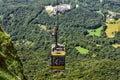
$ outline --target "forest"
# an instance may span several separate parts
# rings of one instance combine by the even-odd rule
[[[120,80],[120,48],[119,46],[115,48],[113,45],[116,44],[120,45],[120,27],[119,23],[115,23],[119,25],[118,31],[114,33],[114,37],[110,38],[106,35],[106,31],[108,27],[106,22],[108,18],[109,20],[113,19],[116,21],[120,19],[120,1],[118,0],[58,0],[58,4],[56,0],[0,0],[0,23],[3,27],[4,30],[9,34],[12,39],[12,44],[13,42],[14,46],[23,65],[24,74],[27,80]],[[65,45],[66,49],[66,66],[65,70],[57,71],[55,71],[51,70],[51,64],[50,66],[51,58],[51,46],[54,42],[54,38],[52,35],[53,30],[56,23],[56,21],[57,17],[51,15],[45,10],[45,6],[49,6],[50,5],[55,6],[62,4],[69,4],[71,5],[71,9],[62,13],[58,13],[59,20],[58,18],[59,30],[59,38],[58,42]],[[82,54],[79,50],[75,47],[80,47],[78,49],[82,49],[83,48],[89,51],[87,54]],[[112,23],[110,21],[110,24],[116,24],[114,23],[116,22]],[[76,5],[80,5],[77,8]],[[99,34],[99,36],[96,35]]]

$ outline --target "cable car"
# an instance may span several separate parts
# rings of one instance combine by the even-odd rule
[[[55,44],[53,44],[51,45],[51,67],[53,70],[62,70],[65,69],[65,46],[63,44],[58,44],[58,29],[59,29],[58,20],[59,18],[58,18],[58,11],[57,11],[57,14],[53,16],[57,16],[56,18],[58,19],[56,20],[56,25],[54,29],[54,32],[53,35],[55,39]],[[58,3],[58,0],[57,0],[57,3]],[[57,8],[58,8],[58,7]],[[58,9],[57,9],[58,10]]]
[[[58,44],[57,48],[55,45],[56,44],[52,44],[51,48],[52,46],[51,53],[51,63],[52,69],[57,70],[61,70],[65,69],[65,46],[62,44]]]
[[[58,44],[58,36],[57,35],[59,26],[55,26],[54,34],[55,40],[55,44],[52,44],[51,49],[51,65],[53,70],[61,70],[65,69],[65,46],[62,44]]]

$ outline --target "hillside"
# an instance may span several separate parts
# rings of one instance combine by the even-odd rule
[[[17,56],[15,48],[14,49],[12,42],[11,44],[11,40],[8,34],[3,31],[1,27],[0,28],[0,80],[25,80],[25,78],[23,72],[23,68],[21,62]]]
[[[120,25],[119,26],[120,12],[120,1],[118,0],[58,0],[58,4],[55,0],[0,0],[0,24],[2,24],[4,29],[10,36],[12,40],[12,42],[23,65],[24,72],[23,72],[27,79],[30,80],[119,80],[120,78],[120,72],[119,74],[120,69],[119,64],[120,66],[120,33],[119,29]],[[58,25],[59,23],[59,38],[58,42],[62,44],[65,44],[66,52],[66,69],[61,71],[57,71],[51,70],[51,64],[50,66],[51,58],[51,46],[54,42],[54,39],[52,35],[54,27],[57,22],[56,21],[57,18],[54,13],[56,10],[56,6],[59,6],[58,21],[59,19]],[[111,36],[113,37],[108,37]]]

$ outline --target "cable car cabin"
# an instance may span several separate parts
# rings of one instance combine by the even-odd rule
[[[51,65],[53,70],[61,70],[65,69],[65,46],[61,44],[60,45],[59,43],[57,48],[55,48],[55,44],[52,44],[51,58]]]

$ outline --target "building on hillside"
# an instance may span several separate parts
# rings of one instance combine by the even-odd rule
[[[71,9],[71,5],[67,4],[60,4],[62,5],[55,6],[54,9],[53,15],[56,15],[57,12],[61,12],[64,13],[66,11]]]
[[[52,15],[56,15],[58,11],[59,12],[64,13],[66,11],[71,9],[71,5],[67,4],[60,4],[62,5],[58,5],[54,7],[55,6],[48,5],[50,6],[45,6],[45,10],[49,13],[52,13]]]
[[[50,5],[49,6],[45,6],[45,10],[48,11],[53,12],[54,11],[54,7]]]

